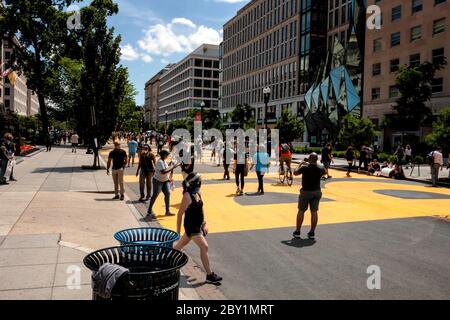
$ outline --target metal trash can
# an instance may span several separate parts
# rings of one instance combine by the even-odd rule
[[[179,292],[180,269],[188,263],[188,257],[183,253],[171,248],[156,246],[144,246],[135,245],[103,249],[92,253],[84,258],[84,265],[95,274],[103,264],[108,263],[117,264],[130,270],[130,272],[119,279],[114,288],[110,300],[178,300]],[[93,289],[93,300],[105,300],[97,293]]]
[[[172,248],[174,242],[179,240],[179,235],[175,232],[170,230],[159,228],[135,228],[131,229],[128,229],[117,232],[113,237],[119,242],[121,246],[130,245],[150,245],[167,247]]]

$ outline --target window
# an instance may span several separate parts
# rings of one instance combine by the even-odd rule
[[[375,101],[380,99],[380,88],[373,88],[372,91],[372,101]]]
[[[393,73],[398,71],[399,69],[400,60],[398,59],[394,59],[390,61],[390,72]]]
[[[434,4],[437,5],[443,3],[444,3],[448,0],[434,0]]]
[[[10,59],[11,57],[11,52],[10,51],[6,51],[5,54],[5,59]]]
[[[411,29],[411,42],[421,39],[421,26],[419,25],[420,26],[416,26],[412,28]]]
[[[397,98],[399,95],[399,91],[397,87],[395,86],[390,86],[389,89],[389,98]]]
[[[433,26],[433,36],[437,34],[441,33],[445,31],[445,18],[441,18],[443,19],[436,20],[434,21]]]
[[[400,20],[401,18],[401,10],[402,8],[400,4],[399,6],[392,8],[391,22],[392,21]]]
[[[375,39],[373,42],[373,52],[380,52],[382,49],[382,41],[380,37],[379,39]]]
[[[5,88],[4,94],[6,95],[4,96],[9,96],[10,94],[10,88]]]
[[[432,62],[435,64],[443,63],[445,61],[445,57],[444,52],[445,54],[444,48],[440,48],[432,51]]]
[[[443,78],[432,79],[432,93],[439,93],[443,92]]]
[[[423,10],[423,5],[422,0],[412,0],[412,14],[414,14]]]
[[[400,45],[401,36],[400,32],[396,32],[396,33],[391,34],[391,47],[394,47]]]
[[[373,64],[372,68],[372,72],[373,76],[380,75],[381,73],[381,63],[375,63],[377,64]]]
[[[420,65],[421,61],[421,57],[420,53],[415,54],[411,55],[410,56],[410,66],[413,67]]]

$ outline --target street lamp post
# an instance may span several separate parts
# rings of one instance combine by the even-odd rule
[[[265,129],[267,130],[268,123],[267,118],[267,114],[268,104],[270,100],[271,88],[269,87],[265,87],[263,90],[264,99],[265,107],[265,118],[264,116],[265,124]]]
[[[201,119],[203,122],[204,118],[203,120],[203,115],[204,111],[205,103],[203,100],[200,104],[201,110]]]

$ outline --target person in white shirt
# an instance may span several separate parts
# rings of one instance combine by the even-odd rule
[[[407,169],[412,166],[412,149],[410,145],[407,145],[405,151],[405,161],[407,164]]]
[[[160,154],[161,158],[157,161],[153,178],[153,193],[150,202],[148,210],[147,218],[151,220],[156,219],[156,215],[153,211],[153,207],[161,191],[164,193],[165,199],[166,216],[173,216],[174,214],[170,213],[170,189],[173,173],[174,170],[182,164],[178,164],[174,166],[169,165],[167,161],[169,154],[168,150],[162,150]]]
[[[217,142],[216,153],[218,156],[218,166],[220,167],[222,163],[223,150],[224,148],[224,143],[222,139],[219,139],[218,144]]]
[[[443,159],[442,148],[439,148],[439,149],[431,153],[430,155],[432,159],[431,166],[431,175],[432,179],[433,187],[437,187],[437,186],[439,179],[439,170],[443,170],[443,166],[444,164]]]
[[[79,143],[79,137],[76,132],[74,132],[71,137],[70,140],[71,140],[72,148],[72,153],[76,153],[77,152],[77,148]]]

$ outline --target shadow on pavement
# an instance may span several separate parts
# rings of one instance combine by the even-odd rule
[[[295,238],[291,240],[281,241],[282,244],[292,247],[299,248],[309,247],[313,246],[317,243],[315,240],[305,239],[297,239]]]

